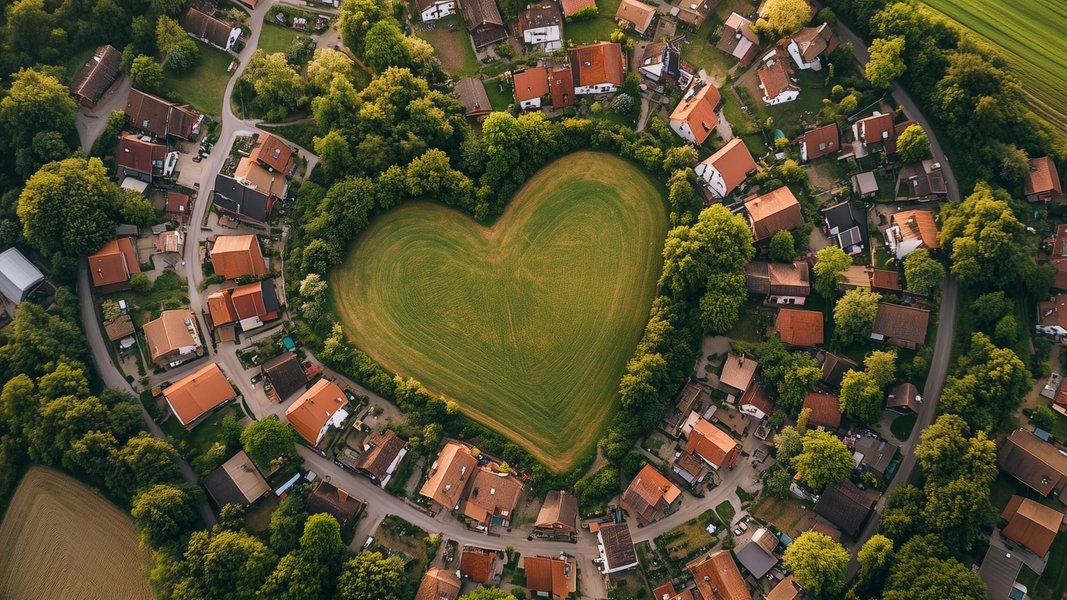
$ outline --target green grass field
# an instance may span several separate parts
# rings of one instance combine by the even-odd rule
[[[230,75],[226,70],[233,59],[231,55],[201,42],[195,41],[200,50],[198,64],[188,71],[178,74],[166,71],[165,88],[165,97],[189,103],[195,108],[209,115],[217,116],[221,114],[222,101]]]
[[[268,54],[280,52],[285,52],[292,44],[299,33],[295,30],[290,28],[278,26],[265,20],[258,43],[258,48]]]
[[[588,455],[614,407],[619,380],[644,327],[662,263],[661,248],[668,228],[661,189],[638,168],[614,156],[582,151],[556,161],[531,178],[492,227],[479,226],[466,215],[433,203],[407,203],[375,220],[354,245],[344,265],[331,274],[331,288],[339,316],[356,343],[389,370],[418,379],[431,391],[456,400],[467,414],[506,434],[552,468],[562,470]]]
[[[1062,128],[1067,126],[1067,97],[1064,93],[1064,83],[1067,79],[1067,56],[1062,50],[1067,47],[1067,4],[1060,0],[1017,0],[1010,2],[992,2],[988,0],[923,0],[926,4],[983,37],[1002,51],[1015,75],[1019,78],[1034,110],[1047,121]]]

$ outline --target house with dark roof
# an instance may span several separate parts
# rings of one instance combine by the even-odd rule
[[[284,402],[295,393],[306,388],[307,378],[304,370],[296,354],[287,351],[263,364],[262,371],[270,382],[280,401]]]
[[[715,0],[675,0],[671,5],[669,12],[677,18],[679,22],[683,23],[694,31],[701,29],[713,10],[719,3]]]
[[[930,311],[914,307],[880,302],[872,326],[871,339],[908,349],[914,349],[925,343]]]
[[[845,445],[854,450],[854,457],[859,458],[859,466],[875,475],[879,479],[883,479],[892,474],[890,469],[900,447],[892,441],[869,435],[861,435],[854,438],[845,438]]]
[[[680,394],[675,406],[670,410],[664,420],[666,434],[676,438],[687,434],[691,429],[691,424],[687,425],[692,413],[702,414],[706,408],[706,404],[709,399],[707,394],[701,386],[688,382]]]
[[[542,4],[530,5],[518,14],[518,35],[522,37],[524,42],[537,48],[544,52],[553,52],[563,46],[563,16],[557,4],[547,2]]]
[[[858,365],[853,361],[846,357],[837,355],[829,352],[824,352],[821,356],[822,381],[832,388],[840,388],[843,377],[848,370],[858,370]]]
[[[139,264],[134,245],[127,236],[109,241],[99,250],[88,257],[88,264],[90,275],[94,288],[100,293],[109,293],[131,289],[128,281],[133,275],[141,273]]]
[[[1051,158],[1046,156],[1030,159],[1030,172],[1024,184],[1024,195],[1029,202],[1051,202],[1063,193],[1061,181],[1055,163]]]
[[[378,485],[384,488],[388,483],[408,451],[408,444],[394,432],[388,429],[384,429],[376,433],[373,433],[363,440],[363,451],[356,460],[353,466],[357,472],[365,476]]]
[[[242,32],[241,27],[234,27],[226,22],[200,10],[196,7],[190,7],[185,18],[185,29],[189,36],[228,53],[241,36]]]
[[[752,27],[752,21],[734,11],[726,20],[721,31],[719,40],[716,44],[717,49],[735,58],[742,67],[746,66],[757,56],[759,49],[759,39]]]
[[[1001,470],[1017,479],[1043,497],[1053,494],[1062,502],[1067,501],[1067,452],[1035,435],[1031,430],[1017,429],[1010,434],[998,451],[997,464]]]
[[[1052,287],[1058,290],[1067,290],[1067,223],[1057,225],[1054,236],[1051,241],[1050,256],[1050,262],[1056,270]]]
[[[751,594],[729,550],[720,550],[712,554],[703,556],[690,563],[686,567],[690,572],[702,598],[712,598],[718,600],[752,600]]]
[[[639,34],[643,36],[647,34],[656,14],[656,10],[654,6],[635,0],[622,0],[614,16],[617,23],[625,23],[631,28]]]
[[[497,552],[472,546],[465,546],[461,553],[459,570],[463,579],[478,583],[485,583],[498,574],[496,568]]]
[[[460,9],[467,27],[468,32],[476,48],[481,48],[501,41],[509,37],[495,0],[468,0],[461,3]]]
[[[942,200],[947,197],[947,187],[944,177],[941,164],[930,159],[926,159],[918,163],[906,165],[901,168],[899,177],[908,201],[923,202]]]
[[[228,504],[235,504],[241,506],[248,507],[272,492],[271,488],[247,454],[242,449],[226,462],[203,479],[203,485],[216,504],[220,508]]]
[[[821,312],[786,308],[781,308],[776,319],[775,328],[784,344],[794,347],[806,347],[821,346],[824,341],[823,318]]]
[[[769,105],[777,105],[793,101],[799,97],[800,87],[793,82],[790,67],[786,64],[787,59],[777,50],[772,50],[761,59],[761,63],[757,70],[757,76],[759,80],[759,86],[763,91],[762,101]]]
[[[534,556],[523,556],[523,566],[526,576],[526,588],[538,597],[550,598],[554,600],[565,600],[575,593],[577,588],[577,565],[574,559],[562,554],[554,557]]]
[[[832,30],[829,24],[824,23],[815,27],[805,27],[790,37],[786,45],[786,49],[799,69],[804,70],[810,69],[817,71],[821,70],[823,61],[839,46],[839,40]]]
[[[711,472],[709,465],[699,457],[694,454],[683,449],[676,456],[671,466],[672,473],[683,480],[692,488],[701,485],[706,479]]]
[[[457,600],[463,583],[452,571],[436,568],[431,568],[423,575],[413,600]]]
[[[715,130],[718,119],[718,110],[723,101],[717,88],[709,83],[700,81],[687,92],[669,117],[669,124],[672,130],[685,140],[698,146],[704,142]]]
[[[699,457],[713,469],[729,468],[733,466],[741,452],[741,444],[724,431],[703,418],[698,418],[690,433],[684,451]]]
[[[1046,556],[1064,521],[1064,514],[1057,510],[1021,496],[1013,495],[1000,516],[1008,523],[1000,530],[1003,537],[1019,544],[1041,558]]]
[[[812,391],[807,394],[803,401],[802,409],[810,409],[808,424],[813,427],[822,427],[832,431],[837,429],[840,425],[842,416],[839,397],[833,394]]]
[[[916,386],[908,381],[897,385],[891,390],[887,398],[886,406],[887,410],[897,413],[902,414],[910,413],[917,414],[921,411],[922,405],[922,398]]]
[[[682,59],[680,49],[671,41],[647,43],[638,66],[638,71],[644,78],[656,83],[669,82],[684,90],[690,86],[697,70],[689,63]]]
[[[111,45],[104,45],[97,48],[94,53],[83,66],[70,85],[70,92],[80,105],[91,109],[95,107],[110,87],[121,75],[121,53]]]
[[[803,305],[811,292],[809,263],[800,261],[785,264],[751,261],[745,265],[746,289],[751,294],[766,297],[767,303]]]
[[[783,186],[767,193],[748,199],[744,203],[744,210],[754,237],[757,242],[768,239],[780,230],[790,231],[804,223],[800,205],[792,191],[787,187]]]
[[[986,585],[989,599],[1028,600],[1030,596],[1016,583],[1024,563],[1018,552],[1014,553],[1008,551],[1002,543],[990,543],[977,574]]]
[[[780,561],[774,553],[779,543],[777,537],[767,529],[762,527],[754,532],[749,542],[736,552],[737,561],[757,580],[763,578]]]
[[[599,524],[596,530],[597,536],[598,550],[600,555],[599,566],[602,574],[606,575],[637,567],[638,563],[637,555],[627,522]]]
[[[807,131],[795,140],[799,147],[801,160],[806,162],[830,154],[838,152],[840,148],[840,142],[839,131],[836,123],[816,127]]]
[[[309,496],[305,505],[306,512],[310,515],[325,513],[334,517],[342,529],[354,524],[359,514],[365,506],[365,502],[336,486],[324,478]]]
[[[469,118],[481,119],[493,111],[486,91],[481,81],[470,77],[463,77],[457,82],[454,88],[454,92],[464,110],[465,116]]]
[[[569,58],[572,74],[575,95],[585,95],[613,93],[619,90],[623,84],[626,72],[625,57],[620,44],[607,42],[573,47],[569,51]]]
[[[714,153],[694,168],[695,173],[705,182],[705,186],[713,197],[720,198],[726,197],[745,181],[748,176],[757,170],[756,162],[740,137],[735,137]]]
[[[265,226],[276,198],[253,188],[244,185],[232,177],[220,173],[216,174],[213,199],[215,206],[222,212],[241,222],[254,225]]]
[[[646,465],[631,482],[622,495],[620,504],[640,523],[647,524],[676,511],[681,504],[682,494],[681,490],[660,473],[652,465]]]
[[[576,497],[572,494],[561,490],[552,490],[547,493],[543,504],[539,512],[534,525],[535,532],[545,535],[571,534],[577,532],[578,514],[578,505]]]
[[[868,240],[868,224],[866,211],[862,208],[855,206],[852,202],[846,201],[835,205],[821,209],[824,222],[824,230],[827,234],[842,250],[851,255],[861,254],[865,251]]]
[[[192,140],[199,132],[202,117],[185,108],[158,97],[131,88],[125,108],[127,124],[133,129],[150,135],[157,139],[166,140],[171,137],[187,140]]]
[[[827,489],[819,498],[814,507],[814,511],[847,534],[853,537],[858,535],[867,519],[875,502],[875,500],[848,479]]]

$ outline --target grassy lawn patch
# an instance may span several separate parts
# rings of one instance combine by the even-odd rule
[[[493,110],[498,111],[505,111],[514,99],[512,86],[501,77],[483,81],[483,86],[489,99]]]
[[[657,546],[662,545],[671,559],[675,561],[685,560],[693,553],[712,546],[718,542],[718,538],[708,533],[707,528],[709,524],[714,524],[721,530],[729,526],[729,520],[725,524],[721,522],[713,511],[707,510],[699,516],[684,523],[665,533],[657,539]]]
[[[894,437],[901,441],[907,440],[910,436],[917,419],[917,415],[912,414],[897,416],[892,422],[890,428]]]
[[[456,77],[473,76],[479,72],[480,64],[475,54],[461,16],[456,14],[437,21],[433,30],[425,31],[422,26],[416,26],[417,36],[431,44],[441,61],[442,68],[451,75]]]
[[[601,0],[597,3],[599,14],[594,18],[582,21],[568,20],[564,25],[564,37],[576,45],[580,45],[603,41],[609,41],[609,36],[617,28],[614,17],[622,0]]]
[[[113,293],[103,297],[103,299],[125,299],[132,305],[131,316],[138,326],[142,326],[147,322],[157,318],[163,309],[176,309],[189,305],[187,281],[172,271],[163,271],[147,291],[138,293],[132,290]]]
[[[227,69],[232,60],[231,55],[201,42],[195,41],[200,50],[200,60],[194,68],[179,74],[167,71],[164,84],[165,96],[170,99],[185,102],[208,115],[217,116],[221,114],[222,101],[230,75]]]
[[[510,437],[552,468],[562,470],[589,453],[610,416],[621,376],[646,323],[662,262],[661,251],[667,228],[661,188],[631,163],[607,154],[580,151],[551,164],[528,181],[493,227],[482,227],[467,216],[437,204],[413,202],[398,207],[376,219],[353,245],[346,261],[330,277],[333,305],[354,341],[390,371],[417,378],[433,393],[455,398],[465,413]]]
[[[822,100],[828,96],[830,89],[825,83],[826,76],[825,71],[797,70],[794,75],[801,90],[800,94],[795,101],[773,106],[765,106],[765,110],[768,116],[772,117],[776,128],[782,130],[788,138],[792,139],[803,132],[808,127],[817,123],[816,115],[822,105]]]
[[[278,508],[280,501],[277,496],[271,494],[246,511],[244,521],[245,528],[251,533],[258,535],[268,534],[271,514]]]
[[[726,526],[730,526],[733,522],[733,519],[735,515],[735,510],[729,501],[725,501],[716,506],[715,511],[719,518]]]
[[[293,29],[279,26],[269,22],[265,19],[261,32],[258,44],[258,49],[263,50],[266,54],[271,54],[280,52],[284,53],[292,44],[299,34],[299,32]]]
[[[768,495],[763,497],[751,510],[752,514],[763,521],[771,523],[777,527],[779,531],[783,531],[795,539],[800,533],[810,528],[810,522],[815,519],[809,505],[803,504],[798,500],[793,498],[778,499]]]
[[[312,123],[299,123],[290,125],[260,125],[259,128],[277,135],[312,152],[314,151],[313,144],[313,138],[319,134],[317,126]]]
[[[1030,587],[1032,597],[1036,600],[1050,600],[1061,599],[1067,591],[1067,533],[1061,532],[1056,536],[1050,550],[1045,570],[1037,581],[1036,591]]]
[[[727,336],[734,340],[742,340],[755,343],[761,342],[768,327],[773,323],[775,316],[775,310],[762,306],[762,301],[753,297],[747,299],[740,312],[740,318],[733,328],[728,332]]]
[[[427,546],[424,540],[428,537],[426,531],[395,515],[387,515],[373,535],[375,540],[373,549],[381,550],[386,556],[398,556],[407,563],[405,569],[408,576],[408,580],[412,587],[410,593],[414,594],[414,588],[425,569],[429,561],[427,554]]]

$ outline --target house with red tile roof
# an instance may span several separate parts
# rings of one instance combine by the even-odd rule
[[[791,190],[787,187],[783,186],[765,194],[748,199],[744,203],[744,210],[756,241],[768,239],[780,230],[789,231],[798,227],[804,223],[799,202]]]
[[[800,89],[791,79],[792,74],[786,58],[776,49],[763,56],[757,71],[757,76],[759,80],[759,86],[763,91],[762,101],[769,105],[777,105],[793,101],[799,97]]]
[[[802,347],[820,346],[824,343],[823,320],[821,312],[785,308],[781,308],[777,316],[775,329],[779,334],[781,339],[787,346]]]
[[[875,112],[872,116],[864,118],[859,120],[853,125],[854,133],[856,140],[862,143],[865,148],[875,144],[884,144],[889,140],[895,138],[894,115]]]
[[[238,323],[242,331],[250,331],[280,317],[281,309],[273,279],[267,279],[240,286],[220,290],[208,296],[207,302],[212,322],[214,328],[233,323]]]
[[[584,9],[593,9],[597,7],[595,0],[560,0],[560,2],[563,12],[566,17],[571,17],[575,15],[580,11]]]
[[[348,416],[346,408],[347,401],[341,388],[335,383],[326,379],[321,379],[284,411],[286,417],[303,439],[313,446],[317,446],[330,427],[339,428]]]
[[[189,195],[175,191],[168,191],[166,197],[165,212],[173,217],[180,222],[184,222],[184,218],[189,212]]]
[[[130,289],[129,278],[141,272],[134,246],[129,237],[122,237],[108,242],[99,250],[88,257],[90,276],[95,289],[101,293],[108,293]]]
[[[646,465],[632,481],[622,495],[621,504],[638,522],[647,524],[676,511],[680,505],[682,494],[681,490],[650,465]]]
[[[164,390],[163,395],[166,403],[180,423],[187,429],[192,429],[212,412],[236,398],[236,392],[216,363],[210,363],[189,374]]]
[[[465,546],[461,553],[459,570],[463,579],[478,583],[485,583],[496,575],[497,552],[472,546]]]
[[[171,175],[177,163],[179,153],[163,145],[150,142],[132,134],[126,134],[120,137],[117,159],[118,173],[120,178],[131,177],[147,183],[153,183],[154,179],[166,177]]]
[[[729,468],[736,462],[741,450],[741,444],[724,431],[703,418],[699,418],[690,432],[685,451],[693,454],[701,459],[714,469]]]
[[[808,422],[809,426],[826,428],[830,430],[836,430],[840,425],[842,415],[839,396],[832,394],[817,392],[809,392],[804,398],[802,409],[807,409],[811,411]]]
[[[753,416],[757,419],[761,420],[773,414],[774,404],[764,388],[759,382],[754,382],[742,396],[738,404],[738,409],[741,413]]]
[[[933,212],[925,210],[910,210],[890,213],[890,227],[886,229],[885,234],[886,241],[890,251],[897,259],[902,259],[916,249],[923,248],[930,250],[936,250],[940,248],[937,224]]]
[[[1064,521],[1064,514],[1057,510],[1021,496],[1013,495],[1000,516],[1008,522],[1001,531],[1002,536],[1021,545],[1041,558],[1046,556]]]
[[[799,69],[804,70],[810,69],[817,71],[821,70],[823,61],[837,48],[840,42],[828,23],[824,23],[815,27],[805,27],[790,37],[786,45],[786,49]]]
[[[688,142],[698,145],[702,144],[715,130],[718,119],[718,111],[722,101],[719,90],[708,82],[700,81],[691,88],[683,97],[670,116],[669,123],[672,130]]]
[[[807,131],[796,139],[800,149],[801,162],[811,161],[826,155],[838,152],[840,148],[840,140],[839,131],[836,123],[829,124],[817,127]]]
[[[526,588],[539,597],[550,598],[554,600],[565,600],[575,593],[577,588],[577,568],[575,560],[561,554],[555,557],[533,556],[523,556],[523,563],[526,576]]]
[[[1024,195],[1029,202],[1051,202],[1063,193],[1061,181],[1055,163],[1048,156],[1030,159],[1030,173],[1024,185]]]
[[[569,56],[575,95],[583,95],[613,93],[619,90],[623,84],[626,72],[625,57],[620,44],[607,42],[574,47],[570,49]]]
[[[638,33],[644,36],[648,31],[650,26],[656,15],[656,11],[655,7],[636,0],[622,0],[615,14],[615,18],[616,22],[627,23]]]
[[[550,86],[548,69],[544,67],[535,67],[513,74],[513,83],[515,99],[523,110],[541,108],[543,98],[549,94]]]
[[[185,29],[190,37],[199,40],[225,52],[229,52],[242,34],[241,28],[232,26],[228,23],[204,12],[195,7],[190,7],[185,18]]]
[[[740,137],[735,137],[709,157],[694,167],[696,173],[704,182],[711,195],[718,198],[723,198],[733,192],[749,175],[757,170],[756,162]]]
[[[248,158],[253,162],[258,164],[272,173],[280,173],[284,175],[290,175],[295,165],[294,149],[288,145],[280,138],[271,134],[260,132],[253,147],[250,152]]]
[[[686,565],[702,597],[706,599],[727,600],[752,600],[751,594],[733,558],[732,553],[728,550],[719,550],[713,554],[705,555]]]
[[[572,70],[568,67],[552,67],[549,71],[549,82],[551,103],[554,108],[559,109],[574,105],[574,87]]]
[[[253,234],[246,235],[218,236],[210,250],[210,256],[214,272],[228,279],[235,279],[239,277],[250,276],[257,277],[267,274],[267,269],[257,236]]]
[[[198,115],[186,108],[152,95],[133,89],[128,94],[125,110],[127,122],[132,129],[146,133],[157,139],[164,140],[171,137],[189,140],[199,133],[202,115]]]

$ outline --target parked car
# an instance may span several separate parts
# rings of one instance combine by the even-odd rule
[[[262,374],[256,374],[250,378],[250,383],[254,385],[258,383],[262,378]]]
[[[357,401],[357,396],[349,389],[343,389],[344,394],[349,402],[355,404]]]
[[[738,536],[742,535],[748,528],[748,526],[743,519],[735,525],[735,527],[733,530],[734,534]]]

